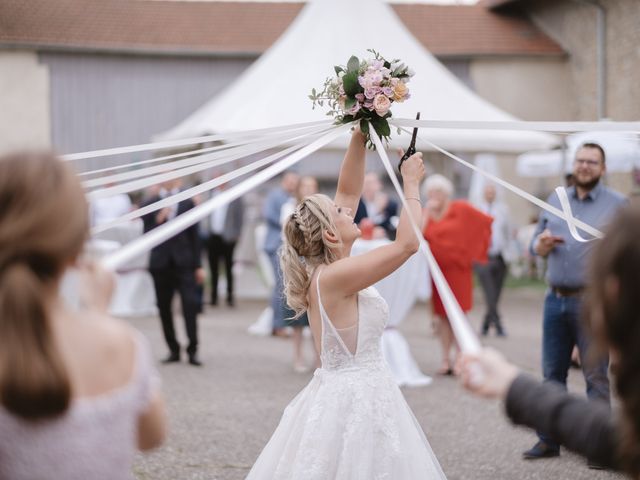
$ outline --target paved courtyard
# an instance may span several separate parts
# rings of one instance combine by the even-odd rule
[[[240,300],[234,310],[226,307],[207,308],[200,322],[203,368],[195,368],[185,364],[159,365],[170,419],[170,433],[168,441],[160,450],[137,458],[134,469],[136,479],[187,479],[234,480],[243,479],[276,426],[285,406],[310,379],[311,374],[295,374],[291,368],[292,346],[287,339],[250,336],[246,330],[266,305],[266,301]],[[501,403],[476,398],[466,393],[455,379],[438,377],[431,386],[402,390],[425,431],[448,479],[503,480],[549,479],[598,480],[621,478],[614,474],[589,470],[584,459],[563,450],[560,458],[528,462],[521,459],[521,452],[533,444],[536,436],[528,430],[513,427],[505,417]],[[524,287],[506,289],[502,309],[509,336],[505,339],[489,337],[484,342],[499,349],[526,371],[539,375],[541,323],[541,304],[544,292],[541,288]],[[439,360],[437,339],[432,334],[427,304],[417,304],[401,326],[419,365],[426,374],[434,374]],[[156,357],[161,358],[166,352],[157,317],[131,320],[150,340]],[[570,373],[570,390],[583,393],[584,385],[579,370]],[[479,300],[470,317],[476,331],[483,306]],[[307,354],[311,362],[310,340]]]

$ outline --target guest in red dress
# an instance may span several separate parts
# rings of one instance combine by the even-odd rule
[[[473,291],[473,262],[487,263],[487,253],[491,236],[491,224],[493,219],[475,208],[465,201],[451,199],[453,192],[453,185],[446,177],[436,174],[428,177],[424,184],[423,194],[427,201],[424,211],[424,222],[423,235],[428,242],[435,258],[456,299],[465,313],[472,308]],[[458,348],[439,293],[433,284],[432,306],[442,347],[442,364],[437,373],[445,375],[453,374],[450,352],[453,347]]]

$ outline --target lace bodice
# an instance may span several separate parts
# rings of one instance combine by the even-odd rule
[[[329,318],[322,303],[319,285],[320,271],[316,277],[316,286],[322,327],[321,348],[321,360],[323,369],[330,370],[362,366],[372,366],[384,364],[381,348],[381,339],[388,317],[388,305],[373,286],[358,292],[358,314],[357,325],[338,331]]]
[[[407,479],[441,480],[445,478],[422,430],[403,397],[382,355],[381,339],[388,316],[387,304],[374,288],[370,287],[357,294],[357,321],[345,329],[337,330],[325,311],[318,285],[321,270],[316,277],[316,284],[321,322],[321,353],[322,367],[316,370],[311,381],[288,405],[278,427],[248,475],[247,480],[384,480]]]

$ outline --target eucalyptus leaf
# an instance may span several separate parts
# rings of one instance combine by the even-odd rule
[[[345,101],[345,110],[349,110],[351,108],[356,104],[357,100],[353,97],[347,97]]]
[[[351,72],[351,71],[343,76],[343,85],[345,93],[349,96],[354,97],[358,93],[360,93],[362,87],[358,84],[358,76],[357,72]]]
[[[347,69],[349,73],[354,72],[358,72],[360,64],[358,57],[354,56],[352,56],[349,60],[347,65]]]

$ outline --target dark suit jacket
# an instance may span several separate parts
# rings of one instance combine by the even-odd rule
[[[166,268],[172,266],[195,269],[201,267],[200,254],[200,242],[198,225],[197,223],[152,249],[150,254],[149,265],[150,270]],[[145,233],[159,226],[156,220],[158,210],[143,216],[144,230]],[[194,207],[194,202],[190,199],[186,199],[178,204],[176,216],[181,214]],[[144,206],[161,200],[159,196],[154,196],[147,201]]]
[[[525,374],[520,374],[510,386],[505,403],[507,414],[514,423],[531,427],[549,436],[557,442],[585,456],[589,459],[612,468],[618,468],[617,459],[618,436],[616,426],[609,407],[601,401],[589,401],[585,398],[580,398],[570,394],[561,386],[552,382],[542,383]]]
[[[395,228],[390,221],[391,217],[398,215],[398,206],[397,202],[390,198],[383,213],[383,218],[381,222],[376,224],[386,230],[388,238],[395,239]],[[362,219],[369,217],[365,204],[361,198],[359,201],[358,208],[353,221],[358,225]]]

